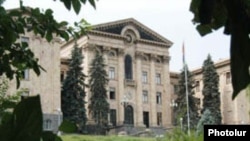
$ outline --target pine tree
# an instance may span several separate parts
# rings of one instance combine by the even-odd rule
[[[84,82],[86,77],[83,72],[83,68],[81,66],[83,61],[83,57],[82,52],[80,47],[79,49],[76,43],[73,49],[72,49],[70,62],[69,65],[69,69],[67,73],[67,75],[63,83],[61,94],[61,98],[62,110],[64,119],[76,124],[78,128],[78,132],[83,132],[87,120],[86,116],[85,101],[84,102],[85,96],[85,89],[86,85]]]
[[[203,71],[203,88],[202,92],[203,96],[203,103],[202,112],[206,110],[207,109],[209,109],[212,115],[215,119],[215,124],[221,124],[222,116],[221,118],[220,101],[220,95],[218,87],[219,79],[219,77],[216,71],[216,69],[210,55],[208,55],[207,59],[204,61],[202,69]]]
[[[181,118],[183,119],[181,124],[183,125],[183,129],[187,131],[188,125],[187,109],[186,90],[185,71],[184,67],[180,75],[179,82],[179,87],[178,89],[176,102],[178,106],[174,108],[174,112],[175,111],[177,115],[177,119],[175,120],[179,120]],[[194,93],[193,88],[194,82],[192,74],[189,71],[187,66],[186,65],[187,77],[187,82],[188,96],[189,110],[190,128],[191,129],[195,129],[199,119],[199,112],[198,114],[199,106],[200,102],[199,99],[194,96]]]
[[[90,90],[91,97],[90,98],[89,111],[95,121],[96,121],[97,125],[101,131],[102,130],[105,129],[108,125],[108,118],[109,108],[109,104],[107,100],[107,92],[106,87],[108,83],[107,74],[106,70],[105,69],[104,59],[102,55],[102,54],[97,51],[96,52],[95,57],[92,62],[89,74],[90,74],[90,78],[89,82]],[[98,131],[97,131],[97,132],[101,133]]]

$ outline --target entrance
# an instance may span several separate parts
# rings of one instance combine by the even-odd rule
[[[133,113],[133,107],[129,105],[127,107],[126,105],[125,112],[124,116],[125,114],[124,120],[124,124],[128,124],[133,125],[134,124]]]
[[[149,128],[149,112],[145,112],[144,110],[143,115],[143,122],[146,127]]]

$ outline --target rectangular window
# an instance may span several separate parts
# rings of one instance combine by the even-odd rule
[[[62,83],[64,80],[65,74],[64,76],[64,71],[61,71],[60,79]]]
[[[114,67],[110,67],[109,70],[109,78],[111,79],[115,79],[115,68]]]
[[[156,103],[158,104],[162,104],[161,92],[157,92],[156,97]]]
[[[144,90],[143,93],[143,103],[148,103],[148,91]]]
[[[162,113],[161,112],[157,112],[157,125],[160,126],[162,125]]]
[[[116,109],[110,109],[110,124],[111,122],[113,126],[116,126]]]
[[[26,70],[22,71],[22,79],[25,80],[29,80],[29,69],[24,69]]]
[[[143,83],[147,83],[148,82],[147,77],[147,72],[143,71],[142,74],[142,81]]]
[[[231,82],[231,73],[230,72],[226,72],[226,84],[230,84]]]
[[[115,88],[113,88],[111,87],[109,91],[109,98],[114,100],[115,98]]]
[[[52,121],[49,119],[47,119],[43,121],[43,126],[44,130],[49,131],[53,130],[52,129]]]
[[[201,91],[200,90],[200,81],[198,81],[195,82],[196,84],[195,83],[196,91],[197,92]]]
[[[156,84],[161,84],[161,76],[158,72],[156,75]]]

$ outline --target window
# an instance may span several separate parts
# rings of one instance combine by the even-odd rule
[[[130,79],[131,81],[132,77],[132,57],[130,55],[126,55],[125,58],[125,79]]]
[[[156,97],[156,103],[158,104],[162,104],[161,92],[157,92]]]
[[[50,119],[46,119],[44,122],[43,128],[45,129],[43,130],[52,130],[52,121]]]
[[[29,96],[29,91],[27,90],[25,90],[21,92],[21,100],[25,99],[26,98]]]
[[[109,70],[109,78],[111,79],[115,79],[115,68],[114,67],[110,67]]]
[[[142,81],[143,83],[147,83],[148,82],[147,77],[147,72],[143,71],[142,74]]]
[[[195,88],[196,86],[196,92],[199,92],[200,90],[200,81],[196,81]]]
[[[114,100],[115,98],[115,88],[110,88],[109,93],[109,98]]]
[[[160,126],[162,125],[162,113],[161,112],[157,112],[157,125]]]
[[[156,75],[156,84],[161,84],[161,76],[158,72]]]
[[[231,82],[231,73],[230,72],[226,72],[226,84],[230,84]]]
[[[110,109],[110,124],[111,122],[113,126],[116,126],[116,109]]]
[[[26,70],[22,71],[22,79],[25,80],[29,80],[29,69],[24,69]]]
[[[64,80],[65,74],[64,76],[64,71],[61,71],[60,79],[62,83]]]
[[[148,103],[148,91],[144,90],[143,93],[143,103]]]

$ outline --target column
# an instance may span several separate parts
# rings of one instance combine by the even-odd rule
[[[143,123],[143,110],[142,93],[142,78],[141,78],[142,76],[141,61],[143,53],[141,52],[137,52],[135,53],[136,61],[136,83],[137,83],[135,99],[136,103],[135,101],[135,109],[136,107],[134,114],[135,112],[136,117],[135,120],[135,124],[140,127],[145,127],[145,125]]]
[[[163,84],[162,105],[164,108],[163,107],[162,115],[163,127],[167,127],[172,126],[172,112],[171,112],[173,107],[170,106],[171,100],[171,89],[170,78],[169,63],[170,57],[168,56],[163,56],[163,73],[162,80]]]
[[[117,69],[118,75],[118,93],[117,98],[118,96],[117,103],[117,108],[118,106],[117,113],[117,117],[118,125],[122,125],[124,121],[124,108],[122,104],[121,103],[122,100],[124,95],[124,50],[122,49],[118,49],[118,71]]]
[[[156,75],[155,72],[155,67],[156,55],[152,54],[150,56],[150,76],[149,74],[150,78],[150,90],[149,94],[150,108],[149,114],[152,115],[148,118],[150,118],[150,126],[152,127],[156,127],[157,125],[157,120],[156,103],[156,93],[155,86],[156,88],[155,75]]]

